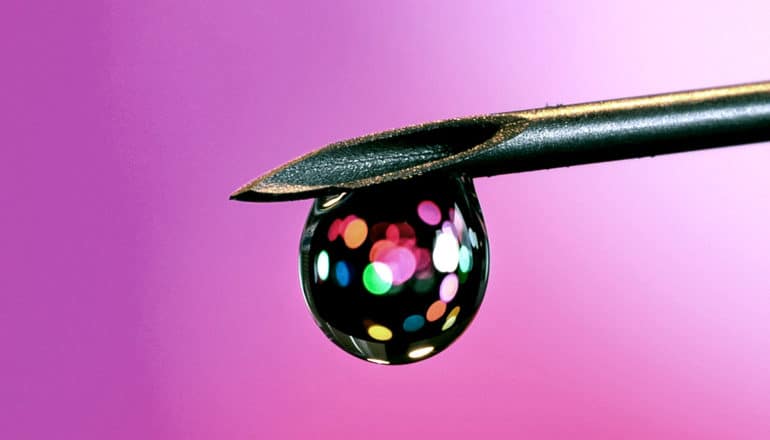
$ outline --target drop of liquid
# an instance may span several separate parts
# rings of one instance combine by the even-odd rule
[[[471,179],[463,176],[448,176],[439,178],[422,178],[370,187],[347,193],[317,199],[314,203],[302,235],[300,250],[300,273],[305,300],[318,325],[335,344],[354,356],[377,364],[405,364],[419,361],[439,353],[456,340],[472,321],[482,301],[487,282],[489,252],[484,223]]]

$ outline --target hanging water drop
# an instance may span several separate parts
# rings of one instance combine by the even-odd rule
[[[317,199],[312,207],[302,236],[300,250],[300,273],[305,299],[318,325],[331,340],[345,351],[359,358],[380,364],[402,364],[420,361],[439,353],[456,340],[472,321],[483,298],[488,276],[488,243],[482,216],[471,180],[463,175],[414,179],[370,187]]]

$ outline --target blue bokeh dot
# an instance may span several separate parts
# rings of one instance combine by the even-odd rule
[[[335,266],[335,276],[338,283],[342,287],[347,287],[350,282],[350,271],[347,264],[343,261],[338,261]]]
[[[408,332],[414,332],[422,328],[425,324],[425,320],[423,316],[414,314],[410,316],[405,319],[403,325],[403,329]]]

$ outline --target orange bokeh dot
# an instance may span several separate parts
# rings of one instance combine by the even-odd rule
[[[436,321],[445,313],[446,309],[446,303],[439,300],[431,304],[427,311],[426,315],[426,319],[430,322]]]
[[[343,232],[343,239],[347,247],[351,249],[355,249],[361,246],[366,239],[368,230],[366,222],[359,218],[357,218],[348,223]]]
[[[340,235],[343,235],[345,230],[350,223],[354,220],[358,218],[358,217],[352,214],[351,214],[342,219],[340,223],[339,222],[338,230]]]

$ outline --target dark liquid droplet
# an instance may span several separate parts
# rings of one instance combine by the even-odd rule
[[[372,362],[384,364],[405,364],[425,359],[440,352],[457,339],[473,319],[483,298],[488,276],[488,241],[480,209],[471,179],[464,177],[449,176],[440,178],[424,178],[376,186],[315,200],[302,235],[300,250],[300,271],[305,299],[318,325],[333,342],[352,355]]]

